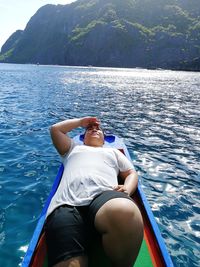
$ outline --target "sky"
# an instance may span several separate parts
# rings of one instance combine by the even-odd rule
[[[0,0],[0,51],[2,46],[12,33],[13,33],[17,30],[24,30],[29,20],[36,12],[39,8],[47,4],[64,4],[62,5],[68,4],[75,1],[76,0]]]

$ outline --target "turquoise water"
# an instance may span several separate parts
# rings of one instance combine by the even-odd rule
[[[98,116],[106,130],[114,133],[124,138],[132,156],[134,164],[140,176],[140,180],[175,266],[187,267],[200,266],[199,246],[200,240],[200,200],[199,196],[200,172],[199,162],[200,158],[200,77],[199,73],[136,69],[83,68],[73,67],[44,66],[24,65],[0,64],[0,266],[8,267],[19,266],[27,248],[42,208],[48,195],[57,172],[60,162],[55,150],[52,146],[48,130],[50,125],[64,119],[92,115]]]

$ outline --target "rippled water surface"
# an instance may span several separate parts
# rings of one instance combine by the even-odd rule
[[[84,68],[72,67],[41,66],[0,64],[0,265],[6,267],[19,266],[26,250],[42,208],[49,193],[60,163],[56,152],[51,143],[48,130],[50,125],[66,118],[82,117],[87,115],[98,116],[101,120],[105,129],[124,138],[129,149],[135,166],[140,176],[141,184],[149,202],[175,266],[187,267],[200,266],[199,246],[200,240],[200,195],[199,191],[200,179],[200,73],[134,69]]]

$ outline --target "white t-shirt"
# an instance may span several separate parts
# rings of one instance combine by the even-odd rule
[[[61,205],[66,204],[76,206],[82,206],[89,205],[93,198],[102,192],[108,190],[113,190],[114,186],[118,185],[118,180],[117,178],[119,171],[126,171],[134,168],[131,162],[118,150],[114,148],[94,147],[83,145],[76,145],[72,142],[71,148],[69,152],[63,158],[64,170],[62,178],[58,188],[55,194],[52,199],[49,207],[47,212],[47,216],[55,209]]]

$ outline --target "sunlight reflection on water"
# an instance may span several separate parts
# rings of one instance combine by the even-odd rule
[[[156,70],[93,68],[41,66],[0,64],[0,158],[0,257],[3,261],[2,266],[13,266],[20,262],[32,235],[36,223],[57,172],[60,161],[51,143],[48,129],[51,124],[63,119],[90,115],[99,116],[106,131],[114,133],[124,138],[129,149],[135,166],[140,176],[140,181],[158,223],[175,266],[196,267],[200,265],[199,250],[200,234],[200,222],[198,218],[200,211],[199,187],[200,123],[199,119],[200,109],[200,78],[198,73],[194,73]],[[77,129],[73,134],[81,132]]]

